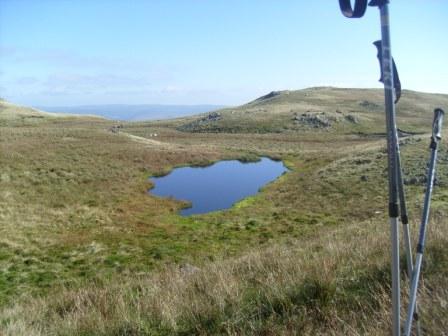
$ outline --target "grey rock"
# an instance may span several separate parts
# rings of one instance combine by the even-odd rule
[[[295,122],[300,124],[306,126],[313,128],[327,128],[331,126],[334,118],[329,117],[324,113],[311,113],[307,112],[300,115],[295,116],[294,119]]]
[[[201,269],[197,267],[187,263],[180,266],[179,269],[182,275],[187,276],[194,274],[201,270]]]
[[[356,116],[350,115],[346,115],[345,117],[345,121],[346,120],[351,123],[358,124],[359,122],[358,118],[354,117]]]

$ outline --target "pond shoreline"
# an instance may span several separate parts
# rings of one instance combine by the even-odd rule
[[[149,195],[160,197],[168,197],[187,203],[178,213],[182,216],[207,213],[214,211],[229,209],[236,203],[247,197],[257,194],[262,187],[274,181],[283,174],[289,171],[283,161],[263,156],[249,161],[238,159],[231,159],[216,161],[204,166],[199,165],[185,166],[174,168],[166,174],[148,177],[153,186],[148,191]]]

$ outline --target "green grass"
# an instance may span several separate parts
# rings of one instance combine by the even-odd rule
[[[10,334],[34,334],[37,321],[44,333],[72,335],[176,334],[288,334],[300,329],[305,334],[328,333],[353,333],[352,329],[381,334],[388,330],[388,261],[384,244],[378,237],[386,237],[386,157],[383,138],[376,135],[383,132],[383,116],[376,105],[358,105],[365,100],[379,101],[381,92],[365,90],[349,92],[336,89],[316,89],[281,95],[268,102],[256,102],[235,109],[226,127],[232,127],[233,118],[250,117],[230,133],[179,132],[178,127],[194,118],[151,123],[125,123],[123,132],[116,134],[107,130],[115,123],[102,119],[75,117],[52,117],[30,118],[28,111],[8,105],[8,115],[0,117],[0,270],[0,327]],[[152,186],[147,177],[164,175],[174,168],[187,165],[204,166],[223,159],[238,159],[245,163],[256,160],[261,156],[282,159],[290,170],[255,196],[242,200],[229,210],[182,218],[177,212],[186,204],[175,200],[153,197],[146,192]],[[424,187],[419,178],[424,175],[428,153],[428,135],[417,135],[405,140],[402,149],[405,179],[418,182],[407,184],[410,211],[415,224],[419,221]],[[440,267],[446,264],[446,242],[438,230],[436,240],[429,239],[426,278],[430,288],[441,287],[436,293],[426,293],[427,307],[423,314],[439,316],[430,327],[434,331],[446,322],[442,303],[447,275]],[[308,129],[299,125],[279,132],[262,128],[273,118],[281,122],[287,122],[288,109],[298,109],[301,104],[304,109],[341,109],[342,113],[355,114],[361,122],[355,125],[343,122],[325,130]],[[405,92],[399,127],[407,130],[426,131],[432,117],[430,109],[422,119],[419,114],[432,101],[443,103],[447,97]],[[443,233],[448,206],[448,143],[444,141],[439,156],[438,185],[434,193],[432,213]],[[150,292],[152,277],[169,287],[173,297],[178,295],[192,306],[166,307],[177,312],[168,318],[157,304],[142,307],[144,300],[158,302],[161,291]],[[178,265],[195,264],[202,270],[223,269],[222,279],[207,281],[206,271],[182,285],[170,280],[180,278]],[[272,248],[278,256],[288,255],[288,262],[269,274]],[[233,283],[240,292],[231,292],[229,298],[212,286],[214,282],[220,284]],[[369,317],[377,307],[386,323],[380,326],[370,325]],[[250,276],[250,266],[243,261],[253,255],[260,272],[254,280]],[[186,285],[188,295],[198,295],[203,301],[197,302],[176,292]],[[293,269],[297,279],[291,279],[287,274],[299,258],[302,269]],[[356,250],[353,254],[342,249],[348,242]],[[73,306],[77,299],[90,303],[83,306]],[[155,131],[159,134],[156,140],[148,136]],[[227,112],[223,111],[223,121],[227,122]],[[289,279],[282,287],[283,276]],[[203,303],[212,298],[210,305]]]
[[[218,111],[219,118],[207,118],[208,114],[152,123],[138,123],[130,127],[136,132],[144,136],[152,131],[146,126],[155,127],[170,127],[184,132],[203,133],[225,133],[276,134],[317,133],[324,138],[328,138],[328,133],[353,134],[371,135],[380,133],[384,134],[384,106],[383,89],[343,89],[328,87],[321,87],[295,91],[280,91],[276,94],[263,97],[241,106]],[[448,96],[439,94],[427,94],[404,90],[397,108],[398,127],[405,126],[405,131],[416,132],[425,132],[429,129],[432,118],[432,112],[435,107],[448,106]],[[324,120],[324,124],[315,121],[314,117]]]

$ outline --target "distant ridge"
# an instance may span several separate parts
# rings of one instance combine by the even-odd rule
[[[0,97],[0,120],[13,120],[23,118],[35,118],[56,117],[60,117],[63,115],[56,113],[51,113],[37,109],[25,106],[18,105],[10,102]]]
[[[176,129],[184,132],[203,133],[278,133],[329,132],[343,134],[371,134],[384,132],[384,94],[382,89],[362,89],[327,87],[314,87],[300,90],[294,90],[272,91],[241,106],[222,109],[206,115],[199,115],[172,122]],[[448,95],[427,93],[403,90],[401,99],[397,105],[397,116],[400,127],[405,127],[406,132],[426,132],[431,122],[434,108],[439,107],[446,109],[448,105]]]
[[[148,120],[157,120],[166,119],[189,116],[201,113],[209,112],[226,107],[222,105],[172,105],[150,104],[129,105],[127,104],[108,104],[104,105],[92,105],[70,106],[37,106],[37,108],[43,110],[51,112],[58,112],[58,113],[98,115],[109,119],[135,121]]]
[[[256,102],[259,102],[269,100],[273,98],[282,94],[286,94],[290,92],[288,91],[271,91],[271,92],[258,98],[253,101],[248,103],[249,104]]]

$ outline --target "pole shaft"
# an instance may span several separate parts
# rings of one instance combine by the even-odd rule
[[[389,21],[388,6],[387,4],[380,8],[382,33],[382,50],[384,81],[385,104],[386,114],[387,141],[388,153],[388,164],[389,186],[389,202],[392,208],[390,212],[390,217],[398,217],[398,195],[397,172],[396,166],[397,164],[397,136],[395,110],[393,86],[392,57],[390,43]]]
[[[386,3],[380,7],[382,43],[382,65],[384,86],[386,117],[387,143],[388,157],[389,195],[389,212],[391,231],[391,236],[392,258],[391,262],[392,280],[392,332],[393,336],[400,336],[400,276],[399,253],[398,209],[398,195],[397,172],[397,136],[393,84],[393,65],[391,49],[389,15],[388,4]]]
[[[405,335],[410,335],[412,326],[413,315],[414,315],[417,297],[417,292],[422,260],[426,237],[426,231],[429,218],[429,214],[432,191],[434,183],[436,162],[437,160],[437,144],[432,140],[431,148],[432,146],[430,164],[427,183],[422,217],[419,235],[419,239],[417,249],[417,256],[412,279],[409,303],[408,312],[405,327]]]
[[[406,197],[404,187],[402,172],[401,158],[400,151],[400,145],[398,140],[397,145],[397,168],[398,188],[400,211],[400,216],[402,224],[403,232],[403,239],[406,257],[407,271],[408,279],[410,287],[412,283],[413,271],[413,264],[412,247],[410,235],[409,221],[407,208],[406,203]],[[421,336],[421,325],[420,321],[418,317],[418,306],[416,301],[414,318],[416,319],[416,332],[417,336]]]
[[[397,268],[399,271],[399,242],[398,244],[399,237],[398,222],[398,218],[390,218],[391,241],[392,245],[392,318],[393,336],[400,336],[400,289],[399,272],[397,272]]]
[[[434,183],[435,173],[435,169],[437,157],[437,146],[431,150],[431,156],[427,183],[422,218],[422,224],[420,228],[418,245],[417,246],[417,253],[423,253],[426,237],[426,231],[427,225],[429,218],[429,214],[431,199],[432,192]]]
[[[411,282],[413,268],[412,253],[411,243],[410,236],[408,213],[406,203],[406,198],[402,174],[402,170],[400,150],[400,146],[398,141],[397,146],[397,168],[398,188],[400,211],[400,216],[403,227],[403,237],[406,255],[407,265],[407,274]]]
[[[405,325],[404,336],[410,336],[412,328],[412,321],[415,307],[417,294],[418,284],[418,278],[420,273],[422,261],[422,257],[423,257],[422,253],[418,253],[416,257],[416,264],[414,270],[410,291],[410,301],[408,309],[408,313]]]

